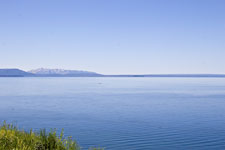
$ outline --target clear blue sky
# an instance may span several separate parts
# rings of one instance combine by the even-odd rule
[[[106,74],[139,74],[162,73],[225,73],[225,0],[0,0],[0,68],[18,68],[26,70],[42,67],[49,68],[58,68],[84,70],[93,71]]]

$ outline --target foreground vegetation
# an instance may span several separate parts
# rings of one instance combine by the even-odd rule
[[[71,137],[65,138],[64,138],[63,134],[63,130],[59,136],[57,136],[56,131],[57,130],[51,130],[51,131],[47,133],[45,129],[40,130],[40,132],[33,132],[31,129],[29,132],[23,131],[25,130],[20,130],[16,127],[14,125],[10,124],[3,123],[0,127],[0,150],[79,150],[81,149],[75,141],[73,141]],[[90,148],[90,150],[102,150],[104,149],[96,148]]]

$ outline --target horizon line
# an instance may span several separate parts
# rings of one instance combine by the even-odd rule
[[[42,67],[40,68],[27,70],[23,69],[25,70],[18,68],[0,68],[0,70],[3,69],[16,69],[26,72],[28,72],[32,70],[43,69],[47,69],[52,70],[56,69],[68,71],[84,71],[96,73],[100,75],[111,76],[133,76],[131,75],[136,76],[134,75],[140,76],[144,76],[148,75],[152,76],[151,75],[155,76],[160,75],[158,76],[163,75],[225,75],[225,73],[150,73],[136,74],[132,74],[134,73],[130,74],[129,73],[127,74],[106,74],[100,73],[93,71],[82,70],[70,69],[54,68],[46,68]],[[34,74],[36,73],[31,73]]]

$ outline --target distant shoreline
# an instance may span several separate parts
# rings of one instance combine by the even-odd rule
[[[176,75],[165,75],[161,74],[163,75],[107,75],[91,76],[79,76],[73,75],[75,76],[71,75],[67,76],[59,75],[51,75],[53,76],[49,75],[47,76],[41,75],[29,76],[13,75],[0,75],[0,78],[9,77],[9,78],[14,77],[19,77],[19,78],[23,77],[26,78],[24,77],[39,78],[44,78],[51,77],[55,78],[70,77],[100,77],[108,78],[109,77],[121,77],[138,78],[225,78],[225,75],[216,75],[218,74],[212,75],[203,74],[199,75],[182,75],[184,74]]]
[[[39,68],[41,69],[32,70],[27,72],[19,69],[0,69],[0,77],[153,77],[178,77],[189,78],[193,77],[197,78],[210,78],[214,77],[219,78],[225,78],[225,74],[127,74],[107,75],[101,74],[94,72],[85,71],[73,70],[55,69],[49,69]]]

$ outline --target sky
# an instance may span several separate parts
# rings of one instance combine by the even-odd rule
[[[93,71],[104,74],[156,74],[195,73],[213,73],[225,74],[225,0],[18,0],[0,0],[0,68],[18,68],[26,71],[32,69],[41,68],[56,68]]]

